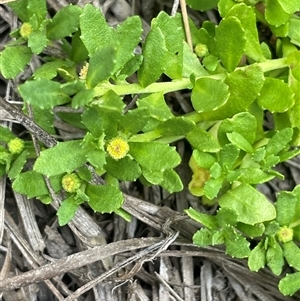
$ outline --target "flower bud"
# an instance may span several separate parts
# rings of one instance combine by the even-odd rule
[[[293,238],[293,229],[286,227],[288,226],[284,226],[282,227],[278,230],[277,235],[279,241],[285,243],[291,241]]]
[[[9,141],[7,145],[8,145],[8,150],[9,150],[11,154],[19,154],[24,150],[25,146],[25,144],[23,140],[17,137]]]
[[[127,154],[129,150],[129,146],[127,142],[127,141],[120,137],[116,137],[111,140],[110,141],[107,146],[107,151],[108,153],[113,159],[118,160],[124,158]]]
[[[195,52],[197,56],[201,58],[202,57],[204,57],[208,55],[209,53],[207,45],[199,43],[199,44],[196,45],[194,49]]]
[[[32,27],[30,23],[26,22],[24,22],[21,27],[20,30],[20,34],[23,38],[27,39],[28,37],[32,32]]]
[[[62,179],[62,186],[65,191],[71,193],[75,192],[79,189],[81,185],[81,181],[79,177],[74,173],[73,173],[65,175]]]

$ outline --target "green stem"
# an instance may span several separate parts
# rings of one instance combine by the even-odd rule
[[[123,84],[117,85],[110,83],[103,83],[98,86],[94,88],[95,96],[102,96],[110,90],[114,91],[118,95],[140,94],[163,93],[167,93],[181,90],[186,89],[192,89],[193,85],[188,77],[183,79],[171,81],[172,82],[156,82],[146,87],[142,87],[139,83],[127,84]],[[264,72],[283,68],[288,67],[287,60],[286,58],[281,58],[279,59],[269,60],[262,62],[256,64],[261,67]],[[222,79],[226,77],[226,73],[210,75],[209,76],[205,75],[197,78],[206,77]],[[247,66],[236,69],[244,69],[248,67]],[[201,117],[195,115],[196,120]]]
[[[114,91],[117,95],[140,94],[148,94],[161,92],[166,93],[180,90],[185,89],[191,89],[193,86],[189,78],[184,78],[180,80],[176,80],[169,82],[162,82],[154,83],[146,87],[142,87],[141,85],[136,83],[132,84],[128,84],[116,85],[109,83],[104,83],[94,88],[95,93],[98,97],[106,93],[110,90]]]
[[[289,228],[293,228],[299,225],[300,225],[300,219],[298,219],[298,220],[294,222],[289,225]]]
[[[262,62],[258,63],[258,64],[262,69],[264,73],[270,71],[279,69],[288,67],[287,60],[287,58],[281,58],[279,59],[269,60]]]

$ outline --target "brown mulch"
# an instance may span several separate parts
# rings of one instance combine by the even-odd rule
[[[30,200],[12,191],[10,180],[0,177],[0,300],[8,301],[35,300],[43,301],[66,300],[91,301],[95,300],[166,301],[171,300],[200,301],[215,301],[260,300],[265,301],[300,300],[300,293],[292,297],[283,297],[277,287],[280,277],[275,277],[267,268],[255,273],[248,270],[246,261],[232,258],[226,255],[221,247],[198,248],[191,244],[191,238],[199,226],[184,215],[183,210],[191,206],[202,211],[209,210],[200,204],[199,199],[190,195],[187,190],[171,195],[157,186],[145,187],[138,183],[122,183],[125,199],[123,208],[132,215],[132,221],[128,223],[116,214],[98,214],[83,206],[76,214],[74,220],[64,227],[58,227],[56,213],[59,201],[55,199],[51,205],[45,205],[36,200]],[[143,20],[145,32],[149,29],[151,20],[159,11],[164,10],[170,13],[174,1],[157,0],[153,1],[106,0],[98,1],[79,0],[74,1],[56,0],[47,0],[49,10],[53,13],[69,3],[83,5],[91,2],[102,7],[110,24],[116,25],[132,14],[140,15]],[[277,167],[286,176],[285,180],[274,180],[258,187],[270,200],[274,201],[279,190],[292,190],[295,185],[300,184],[300,156]],[[22,103],[17,94],[17,85],[31,75],[36,65],[35,58],[29,68],[13,81],[8,81],[0,77],[0,96],[9,99],[11,103],[20,107]],[[0,5],[0,51],[9,40],[9,33],[18,27],[18,20],[6,5]],[[187,164],[190,151],[184,141],[178,141],[177,148],[183,159],[183,163],[177,170],[186,185],[189,181],[190,174]],[[19,135],[25,135],[27,131],[0,107],[0,123],[10,127]],[[200,24],[204,19],[217,20],[216,10],[205,13],[189,11],[191,18]],[[173,100],[183,99],[189,95],[175,93],[170,96]],[[67,134],[70,138],[74,133],[56,128],[60,137]],[[287,267],[283,275],[288,271]]]

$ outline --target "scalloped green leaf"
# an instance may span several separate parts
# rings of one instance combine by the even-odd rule
[[[224,181],[223,177],[219,177],[217,178],[210,178],[206,183],[205,181],[204,190],[204,194],[209,200],[213,200],[218,194],[223,185],[223,181]]]
[[[175,171],[171,169],[168,169],[163,172],[163,180],[158,184],[170,193],[178,192],[183,190],[183,184],[179,176]]]
[[[170,110],[170,109],[166,103],[164,98],[164,94],[162,93],[154,93],[142,98],[137,101],[137,104],[139,108],[144,108],[148,109],[150,116],[160,121],[164,121],[172,117],[173,117],[173,115]]]
[[[293,135],[293,129],[289,128],[286,128],[279,131],[276,131],[274,135],[270,138],[266,147],[266,156],[279,154],[278,153],[282,150],[285,149],[289,143],[292,139]]]
[[[209,170],[214,163],[216,162],[216,158],[212,155],[205,152],[202,152],[197,149],[195,149],[192,155],[194,159],[198,166],[203,168],[207,170]]]
[[[167,51],[165,38],[160,28],[156,27],[151,29],[146,38],[145,42],[143,46],[143,61],[138,72],[138,79],[141,85],[145,87],[156,81],[161,75],[165,71],[165,67],[167,56]]]
[[[40,21],[44,20],[47,14],[47,8],[46,1],[42,0],[28,0],[28,4],[26,8],[28,11],[29,15],[37,15],[37,16],[39,20]]]
[[[118,179],[124,181],[136,181],[136,179],[140,176],[142,172],[140,167],[138,163],[127,156],[119,160],[115,160],[110,157],[106,157],[106,164],[104,168],[109,174]]]
[[[22,0],[20,1],[16,1],[8,3],[7,4],[14,12],[19,18],[21,21],[25,22],[29,21],[30,16],[29,12],[27,8],[28,4],[28,0]]]
[[[81,39],[83,43],[91,56],[97,49],[100,49],[109,45],[110,45],[113,34],[113,29],[107,23],[103,15],[99,9],[88,3],[84,8],[82,13],[80,17]]]
[[[110,213],[118,209],[122,206],[123,200],[123,196],[121,192],[117,187],[113,186],[106,185],[104,186],[92,185],[88,185],[86,191],[86,193],[90,199],[88,204],[95,212],[108,213]]]
[[[295,272],[297,273],[288,274],[282,279],[280,280],[279,285],[279,289],[282,294],[286,296],[288,295],[292,296],[295,293],[300,289],[300,272]]]
[[[248,168],[241,168],[233,171],[227,175],[226,179],[231,183],[234,181],[238,181],[249,184],[259,184],[264,183],[269,181],[275,177],[275,175],[269,174],[263,171],[259,168],[250,167]]]
[[[218,5],[218,10],[221,16],[224,18],[233,6],[237,5],[237,2],[234,0],[219,0]]]
[[[17,137],[13,133],[9,130],[10,129],[1,125],[0,126],[0,141],[6,143],[7,143],[11,140]]]
[[[159,130],[162,136],[181,136],[186,134],[192,130],[195,126],[195,123],[181,116],[182,117],[174,117],[167,120],[158,125],[157,129]]]
[[[40,78],[51,79],[57,76],[58,70],[60,68],[66,67],[70,66],[70,63],[60,59],[56,59],[58,60],[48,62],[37,68],[34,72],[34,74],[33,74],[35,79]]]
[[[126,79],[126,78],[134,73],[139,69],[141,65],[143,60],[143,56],[141,55],[136,55],[133,57],[127,62],[119,73],[118,78],[122,79]]]
[[[89,151],[86,156],[89,163],[96,168],[102,170],[104,166],[106,163],[106,153],[105,151],[101,151],[96,149]]]
[[[268,221],[275,219],[276,215],[276,211],[274,206],[266,199],[266,197],[251,186],[247,184],[242,184],[237,187],[229,191],[225,194],[219,199],[219,204],[221,207],[228,208],[233,210],[237,213],[238,217],[238,221],[247,224],[252,225],[263,222]]]
[[[103,133],[103,126],[102,122],[99,122],[99,120],[101,117],[101,116],[97,110],[96,108],[92,107],[87,107],[82,114],[81,119],[82,117],[82,122],[93,136],[96,137],[100,137]]]
[[[264,241],[262,240],[257,244],[251,252],[248,259],[248,266],[251,271],[255,271],[256,272],[260,269],[264,267],[266,263],[266,250],[264,245]]]
[[[250,244],[245,237],[244,237],[236,232],[233,227],[226,227],[224,231],[224,237],[225,241],[226,253],[233,257],[240,258],[246,258],[249,256],[250,252],[250,247],[249,249]]]
[[[252,146],[248,141],[247,139],[246,139],[240,134],[236,132],[231,132],[233,133],[227,133],[226,135],[230,142],[235,146],[240,149],[245,151],[249,153],[252,153],[254,150]]]
[[[216,232],[206,228],[203,228],[199,230],[193,235],[193,243],[198,246],[202,247],[209,246],[213,244],[213,236]]]
[[[254,225],[250,225],[238,222],[236,227],[237,229],[245,234],[251,238],[258,237],[262,236],[263,235],[265,231],[265,227],[263,223],[256,224]]]
[[[230,142],[228,138],[228,133],[237,133],[247,140],[250,145],[254,142],[256,135],[256,130],[257,124],[256,120],[254,116],[247,112],[243,112],[235,115],[231,118],[226,119],[222,121],[219,127],[218,132],[218,139],[221,145],[224,146]]]
[[[236,213],[232,210],[227,208],[222,208],[218,209],[216,217],[218,224],[221,227],[225,227],[229,225],[234,226],[236,225],[237,221],[237,217]]]
[[[209,75],[207,71],[204,68],[199,61],[199,59],[196,55],[191,49],[189,45],[185,42],[183,42],[183,66],[182,77],[187,78],[191,77],[192,76],[204,76]]]
[[[89,88],[93,88],[94,87],[101,82],[107,79],[112,75],[115,64],[116,63],[115,58],[115,50],[112,46],[108,46],[106,47],[100,48],[93,52],[90,59],[89,64],[88,71],[86,79],[86,82]]]
[[[278,2],[281,6],[284,11],[290,14],[292,14],[300,10],[300,2],[297,0],[291,0],[287,1],[283,0],[278,0]]]
[[[240,150],[240,149],[235,146],[231,144],[227,144],[223,146],[224,147],[220,150],[219,157],[219,162],[223,169],[227,170],[233,168],[239,156]]]
[[[264,83],[265,79],[263,71],[258,64],[252,64],[252,65],[244,67],[241,69],[237,69],[233,72],[227,75],[227,76],[223,82],[229,86],[230,95],[228,101],[221,107],[215,111],[211,112],[207,112],[203,113],[205,119],[214,120],[218,120],[223,119],[227,117],[231,117],[235,114],[242,112],[248,111],[250,106],[256,99],[259,95],[262,87]]]
[[[48,24],[49,20],[47,20],[47,19],[40,23],[36,30],[33,31],[28,37],[28,45],[31,49],[33,53],[38,54],[40,54],[47,45],[48,41],[49,41],[47,37],[46,36],[46,25]],[[29,20],[32,21],[33,17],[35,19],[36,17],[36,15],[32,15],[34,16]],[[33,20],[33,22],[38,22],[36,21],[38,20]]]
[[[62,8],[57,12],[53,18],[51,23],[48,24],[47,29],[47,37],[52,40],[57,40],[62,38],[65,37],[71,36],[71,34],[78,30],[79,26],[79,17],[82,12],[82,10],[79,6],[75,6],[71,4],[70,5]]]
[[[269,267],[274,275],[278,276],[281,274],[284,263],[283,252],[281,247],[278,242],[274,241],[276,242],[271,246],[268,247],[266,255],[267,266]]]
[[[233,16],[237,17],[240,21],[245,32],[246,43],[245,48],[245,54],[247,55],[256,61],[261,61],[265,60],[264,56],[261,49],[258,37],[258,33],[256,23],[256,17],[255,12],[253,7],[248,6],[244,3],[240,3],[235,5],[234,5],[228,13],[226,17]]]
[[[286,83],[279,79],[267,77],[265,81],[258,98],[258,104],[262,107],[260,108],[266,109],[273,113],[276,112],[284,112],[291,108],[294,104],[294,97],[293,99],[294,94],[290,87]]]
[[[72,107],[76,109],[80,107],[83,107],[91,102],[95,96],[95,91],[92,89],[86,89],[80,91],[73,97],[72,102]]]
[[[224,105],[228,99],[230,94],[228,90],[229,87],[223,81],[207,77],[208,78],[200,78],[196,80],[195,85],[192,91],[191,98],[192,103],[194,108],[197,112],[206,112],[213,111]]]
[[[42,78],[32,81],[28,81],[23,84],[19,86],[19,90],[20,94],[25,101],[29,103],[33,106],[36,106],[42,109],[50,109],[55,106],[67,103],[71,100],[68,95],[61,91],[61,84],[47,79]]]
[[[76,212],[79,207],[79,205],[77,204],[75,199],[73,195],[63,201],[62,202],[59,207],[57,212],[58,222],[60,226],[64,226],[65,225],[74,217]]]
[[[190,208],[185,210],[185,212],[189,217],[208,228],[213,230],[217,230],[219,226],[218,227],[218,222],[215,216],[203,213],[196,210],[191,207]]]
[[[43,176],[35,171],[30,171],[19,174],[14,181],[12,186],[14,190],[15,191],[21,194],[25,195],[29,198],[30,198],[41,196],[50,194],[45,183]],[[50,182],[55,192],[58,192],[61,188],[61,178],[60,176],[50,177]]]
[[[290,13],[287,13],[283,8],[281,5],[280,0],[266,0],[266,6],[265,13],[265,17],[268,23],[275,26],[276,27],[278,27],[283,24],[287,22],[290,16]]]
[[[52,148],[48,149],[42,151],[40,155],[36,160],[34,166],[34,170],[39,173],[43,174],[47,176],[51,176],[58,175],[64,173],[70,173],[82,165],[86,162],[86,151],[82,149],[81,144],[81,140],[75,140],[71,141],[63,142],[58,142],[57,145]]]
[[[280,226],[284,226],[285,225],[287,226],[294,221],[294,217],[298,218],[297,217],[296,210],[297,201],[297,197],[293,193],[285,191],[281,191],[278,195],[275,205],[275,206],[277,213],[276,221],[278,222]]]
[[[1,52],[0,61],[0,70],[3,76],[7,79],[11,79],[17,76],[20,72],[24,71],[25,66],[29,63],[32,55],[31,49],[29,47],[25,46],[8,46]]]
[[[223,18],[219,25],[216,29],[216,46],[218,50],[219,56],[222,62],[224,67],[230,72],[234,71],[234,70],[238,65],[245,51],[246,46],[246,42],[245,33],[241,23],[239,19],[230,15],[229,17]]]
[[[133,56],[134,50],[140,41],[142,32],[142,25],[140,17],[136,16],[131,16],[133,17],[128,17],[125,21],[117,26],[114,32],[113,37],[114,46],[116,47],[116,63],[114,68],[114,72],[118,71],[125,66],[126,63],[130,61]]]
[[[181,160],[180,155],[176,151],[175,147],[172,147],[168,145],[156,142],[129,142],[129,148],[130,146],[129,152],[132,157],[142,166],[143,166],[149,170],[154,171],[163,171],[167,169],[171,169],[175,167],[180,164]]]
[[[24,150],[11,165],[10,168],[9,173],[8,171],[8,176],[10,179],[11,180],[15,179],[21,172],[27,160],[27,158],[29,155],[30,154],[28,150]]]
[[[294,15],[290,18],[289,25],[289,30],[288,35],[290,38],[292,43],[300,47],[300,34],[299,30],[300,22],[300,17],[296,15]]]
[[[212,9],[216,7],[219,1],[220,0],[209,0],[211,1],[203,0],[187,0],[186,2],[188,6],[195,10],[206,11]]]
[[[149,183],[156,185],[161,184],[159,183],[163,181],[163,171],[156,171],[150,170],[146,168],[143,168],[142,171],[142,176],[144,176],[140,179],[144,180],[144,178],[147,182],[146,185],[149,185]]]
[[[217,140],[213,135],[199,127],[195,127],[192,131],[187,134],[186,137],[189,142],[192,146],[200,151],[207,152],[212,152],[214,153],[219,151],[220,150],[220,146]]]
[[[130,132],[131,134],[135,134],[143,129],[146,124],[148,123],[149,119],[149,113],[147,109],[147,108],[140,107],[133,110],[128,111],[125,115],[122,115],[120,122],[121,127],[126,130]]]
[[[293,241],[289,241],[289,242],[283,244],[283,248],[284,256],[288,263],[290,267],[291,267],[299,271],[300,271],[300,249],[298,245]]]
[[[174,16],[169,16],[166,12],[162,11],[158,15],[152,22],[153,28],[158,27],[161,31],[164,36],[167,50],[167,56],[164,73],[172,79],[178,79],[182,78],[183,62],[183,48],[184,32],[182,28],[182,17],[178,14]]]

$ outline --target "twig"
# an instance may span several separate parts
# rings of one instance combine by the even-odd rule
[[[0,98],[0,106],[11,115],[28,130],[28,131],[36,136],[38,140],[40,140],[44,145],[48,147],[52,147],[56,145],[57,141],[39,126],[32,120],[21,112],[20,110],[6,101],[1,97]]]
[[[119,270],[136,261],[140,259],[144,262],[146,261],[153,260],[157,253],[157,252],[165,250],[178,236],[180,232],[177,232],[170,235],[164,240],[158,242],[146,248],[127,259],[123,261],[116,264],[115,267],[96,278],[83,286],[76,291],[63,301],[69,301],[73,300],[81,295],[106,278],[114,274]],[[146,257],[150,253],[155,252],[153,251],[157,251],[154,256],[152,255],[146,259],[141,258]],[[137,272],[141,262],[138,262],[138,265],[135,265],[134,272]],[[131,277],[131,272],[130,275]]]
[[[174,0],[171,12],[171,16],[175,16],[176,13],[178,9],[179,5],[179,0]]]
[[[187,11],[186,6],[186,1],[184,0],[180,0],[180,4],[182,13],[183,20],[185,31],[187,42],[193,52],[193,46],[191,36],[190,28],[189,24]]]
[[[126,251],[130,251],[149,246],[156,246],[158,249],[164,241],[160,241],[156,238],[146,238],[140,239],[133,239],[120,241],[106,245],[97,247],[77,253],[68,256],[57,260],[53,263],[47,264],[13,277],[7,278],[0,282],[0,291],[7,291],[12,290],[52,278],[56,276],[64,274],[70,271],[114,255]]]
[[[176,300],[180,301],[184,301],[170,286],[157,272],[154,272],[154,273],[159,280],[167,289],[174,297]]]

